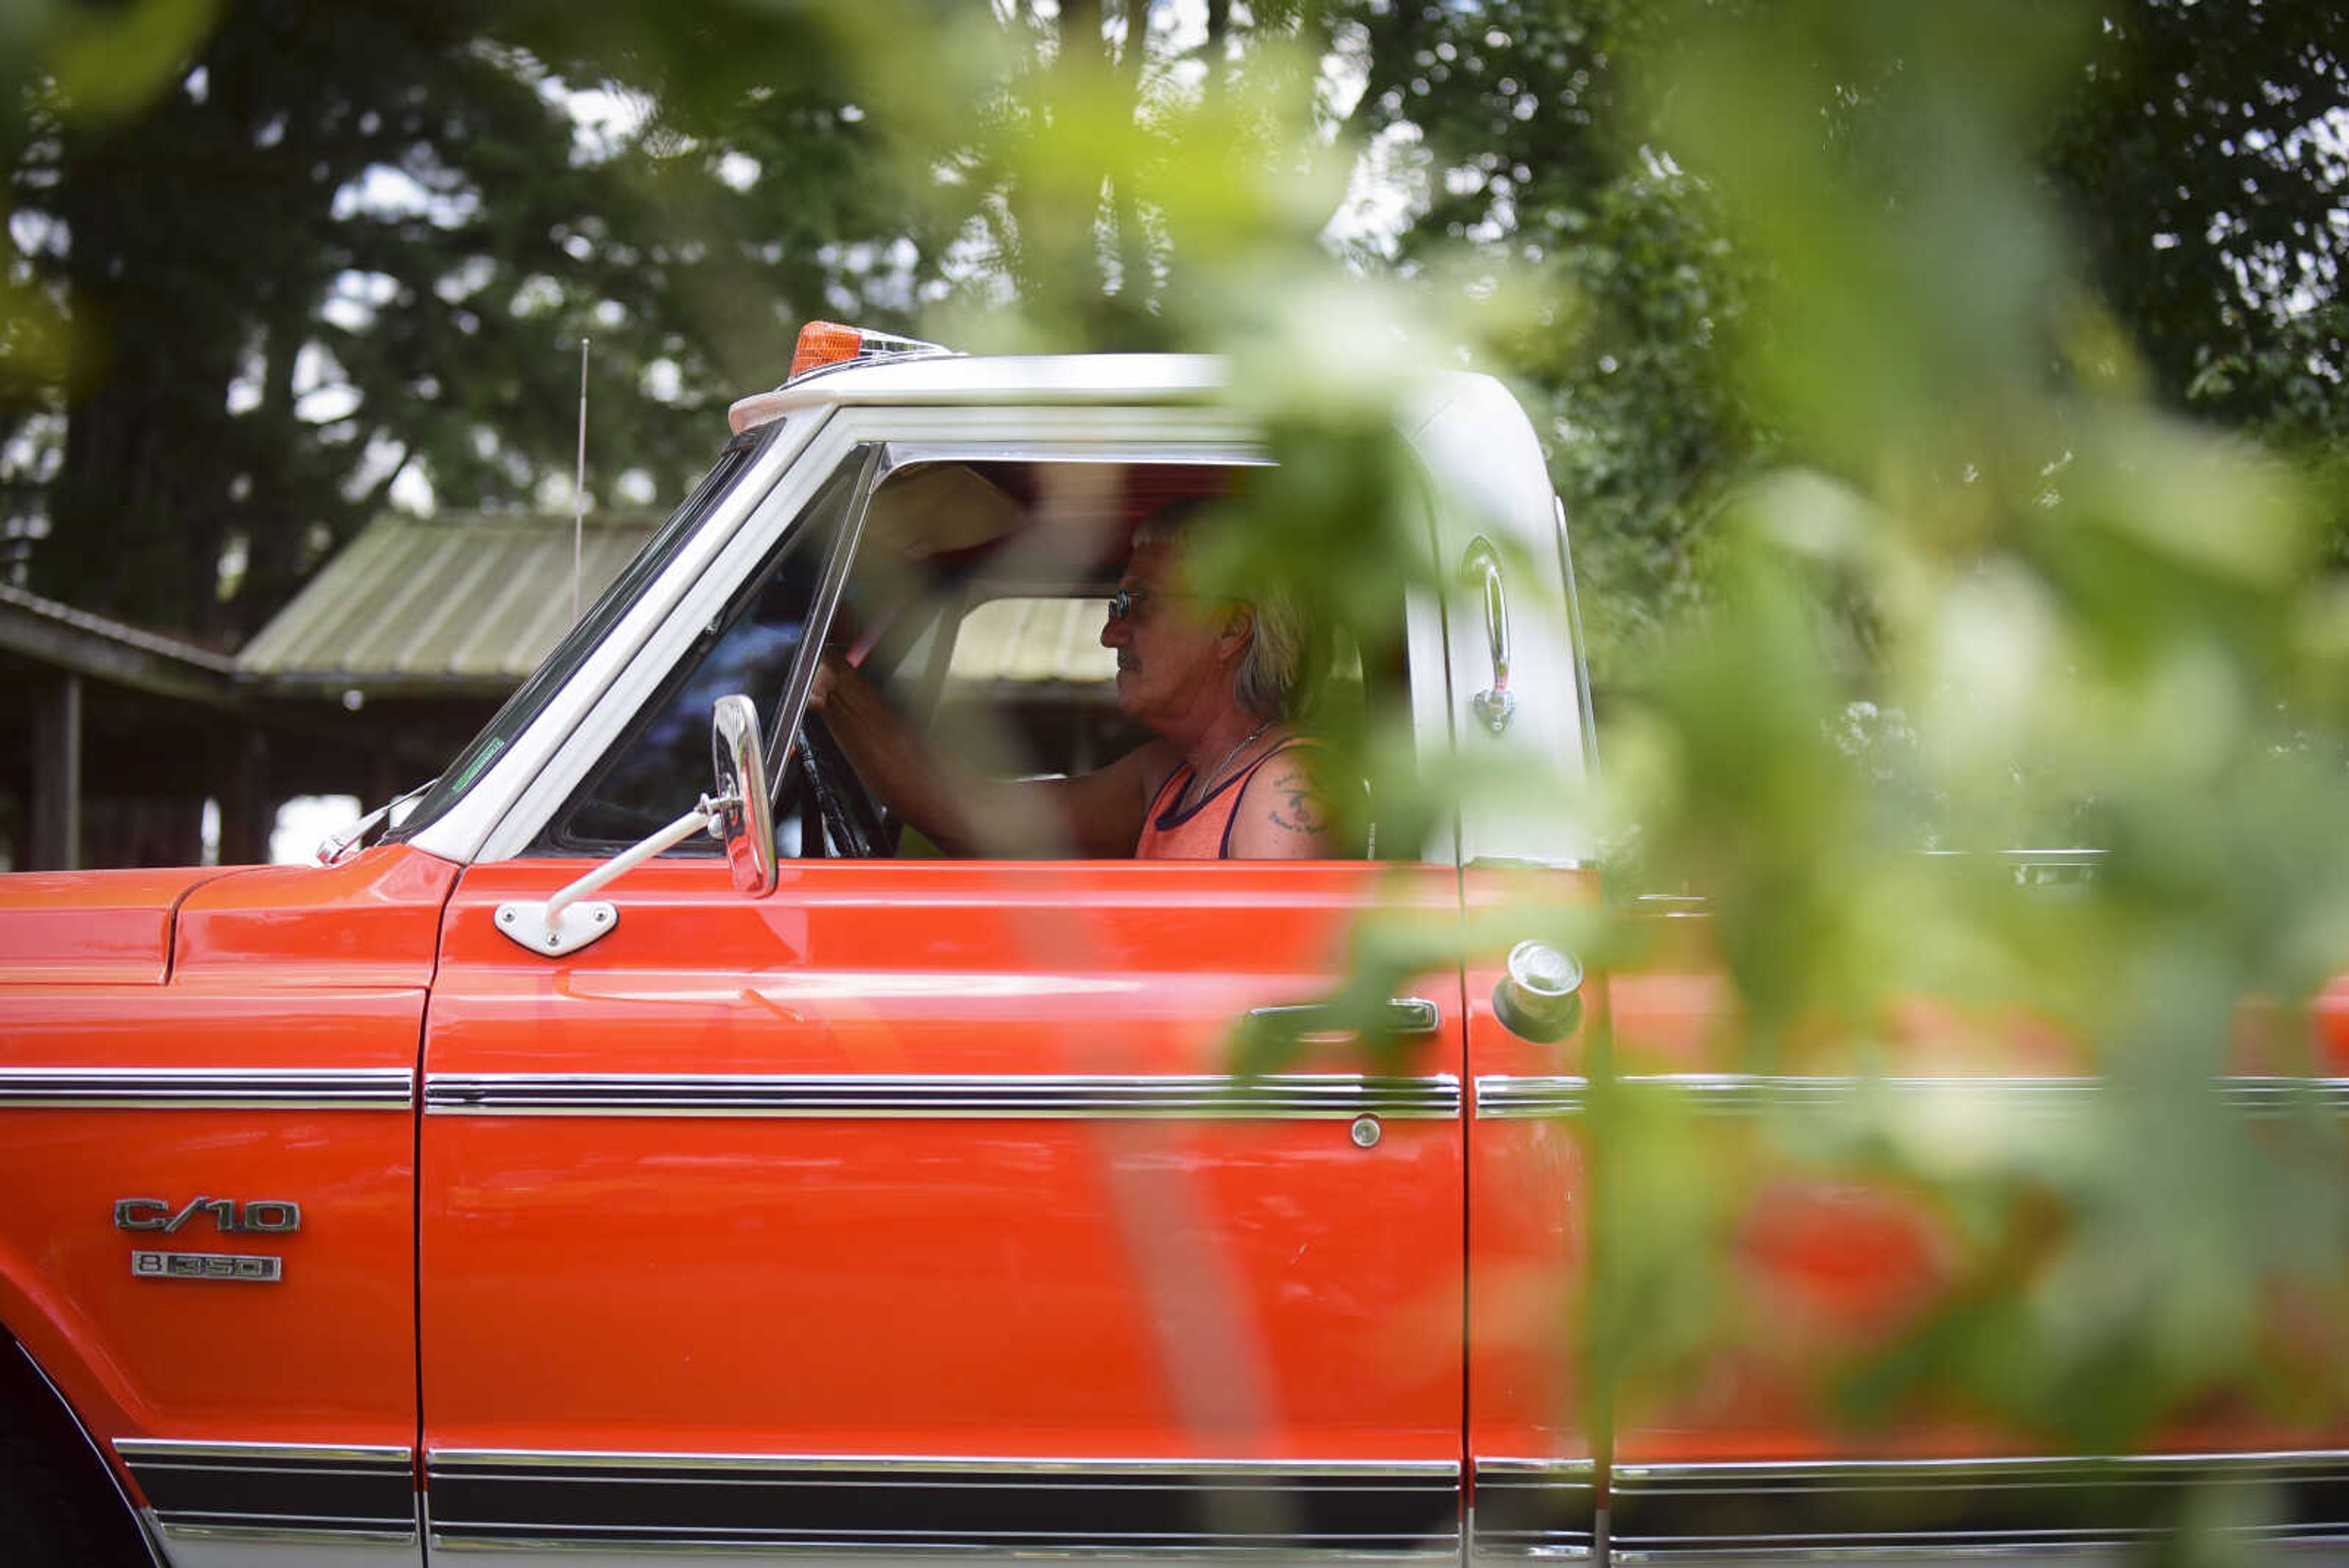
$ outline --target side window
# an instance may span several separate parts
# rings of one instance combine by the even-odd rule
[[[875,487],[829,639],[921,737],[928,752],[969,782],[1074,779],[1115,763],[1154,738],[1119,706],[1119,649],[1102,645],[1110,598],[1117,591],[1138,527],[1173,504],[1230,495],[1247,471],[1211,463],[986,461],[919,464],[895,472]],[[1374,767],[1371,706],[1410,713],[1399,593],[1390,619],[1365,638],[1350,626],[1315,627],[1327,657],[1307,661],[1313,672],[1288,728],[1319,745],[1347,794],[1337,805],[1344,841],[1374,854],[1424,841],[1381,826]],[[843,761],[838,789],[879,831],[844,836],[811,828],[806,852],[931,855],[938,848],[895,816]],[[1027,824],[1005,799],[1002,841],[1068,842],[1048,821]]]
[[[868,466],[861,457],[846,462],[825,484],[772,555],[724,611],[711,620],[634,722],[604,755],[579,791],[550,824],[541,851],[602,853],[647,836],[689,809],[713,782],[710,745],[711,711],[718,698],[737,692],[752,698],[771,742],[780,722],[783,694],[807,638],[832,556]],[[798,813],[786,778],[777,822],[782,854],[797,853]],[[697,836],[671,854],[718,854],[715,842]]]
[[[1148,732],[1123,717],[1116,701],[1116,654],[1100,641],[1105,600],[1087,585],[1066,596],[1019,595],[981,598],[967,606],[955,628],[935,728],[957,733],[993,722],[1010,731],[1034,774],[1073,775],[1107,764],[1149,739]]]
[[[781,422],[740,434],[730,441],[710,472],[543,662],[512,694],[387,839],[410,838],[444,814],[527,726],[748,472],[761,449],[775,439],[784,426]]]

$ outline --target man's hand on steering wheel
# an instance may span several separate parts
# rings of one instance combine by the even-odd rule
[[[836,857],[875,857],[891,853],[893,835],[822,713],[843,670],[853,670],[835,648],[825,649],[811,683],[809,699],[792,755],[825,838]]]

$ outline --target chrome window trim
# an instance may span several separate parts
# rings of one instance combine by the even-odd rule
[[[646,586],[642,595],[506,749],[444,814],[408,841],[422,851],[458,864],[506,857],[490,851],[506,838],[514,810],[589,716],[602,693],[635,664],[638,649],[670,622],[678,603],[704,580],[709,565],[736,535],[825,428],[825,416],[822,411],[787,421],[666,567]]]
[[[480,846],[476,861],[502,861],[523,856],[646,703],[651,701],[704,628],[722,614],[743,580],[804,521],[810,505],[843,463],[855,460],[857,447],[871,444],[852,415],[829,418],[793,452],[790,465],[758,490],[746,478],[735,493],[752,500],[691,563],[691,575],[674,582],[685,556],[646,594],[647,603],[664,595],[659,619],[637,629],[625,657],[614,660],[601,648],[584,665],[524,737],[533,737],[562,705],[574,711],[572,720],[544,750],[543,764],[514,792],[511,802]],[[618,644],[636,623],[633,613],[606,644]],[[871,482],[868,470],[850,504],[855,511]],[[717,517],[704,534],[718,533]]]
[[[1622,1075],[1615,1085],[1637,1091],[1665,1090],[1686,1096],[1714,1114],[1751,1114],[1767,1106],[1790,1107],[1826,1105],[1877,1092],[1905,1097],[1932,1096],[1971,1096],[2001,1107],[2029,1111],[2054,1111],[2089,1100],[2103,1091],[2105,1080],[2095,1076],[1894,1076],[1667,1074]],[[1591,1083],[1581,1076],[1483,1075],[1473,1083],[1476,1119],[1516,1119],[1576,1116],[1588,1110]],[[2230,1107],[2251,1114],[2282,1114],[2307,1102],[2334,1112],[2349,1112],[2349,1077],[2233,1075],[2209,1079],[2212,1088]]]
[[[468,802],[495,781],[503,789],[509,762],[515,765],[497,818],[469,846],[451,834],[426,842],[450,817],[418,837],[417,846],[449,858],[475,863],[507,860],[523,855],[603,753],[664,680],[697,634],[782,539],[839,464],[862,444],[901,444],[1016,458],[1032,451],[1067,460],[1181,462],[1183,451],[1220,452],[1252,441],[1255,434],[1226,410],[1192,404],[1108,407],[843,406],[810,427],[794,446],[777,445],[614,631],[469,795]],[[770,460],[791,465],[760,483]],[[524,756],[531,758],[529,777],[519,777]]]
[[[1594,701],[1571,551],[1568,516],[1562,497],[1553,492],[1551,496],[1559,566],[1565,591],[1568,629],[1574,654],[1574,671],[1587,774],[1595,781],[1600,776]]]
[[[771,727],[764,741],[770,781],[781,778],[819,661],[821,652],[863,533],[871,495],[885,475],[886,449],[878,442],[867,442],[849,452],[835,473],[861,461],[862,468],[854,477],[838,530],[819,574],[816,595],[805,623],[809,631],[787,677],[776,712],[765,720]],[[820,485],[802,512],[812,507],[824,493]],[[756,562],[743,575],[759,570]]]
[[[346,1069],[36,1067],[0,1067],[0,1108],[407,1110],[414,1106],[414,1073],[409,1067]]]
[[[430,1074],[425,1082],[427,1115],[623,1116],[663,1116],[983,1119],[1081,1118],[1349,1119],[1368,1114],[1392,1119],[1448,1120],[1459,1117],[1462,1100],[1456,1075],[1382,1077],[1351,1075],[1278,1075],[1248,1081],[1234,1075],[721,1075],[517,1074]]]

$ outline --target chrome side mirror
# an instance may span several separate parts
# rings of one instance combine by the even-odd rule
[[[717,790],[710,832],[723,842],[735,888],[747,895],[759,898],[774,890],[779,876],[771,799],[765,772],[763,744],[755,706],[750,698],[738,694],[719,698],[713,707],[712,753]]]
[[[718,794],[702,796],[693,810],[557,891],[544,902],[508,901],[497,907],[497,929],[524,949],[551,957],[564,956],[598,940],[616,927],[620,912],[614,903],[590,898],[616,877],[702,831],[723,841],[735,887],[748,895],[761,896],[772,891],[778,880],[771,805],[767,787],[762,745],[755,705],[740,694],[719,698],[713,709],[712,748]]]

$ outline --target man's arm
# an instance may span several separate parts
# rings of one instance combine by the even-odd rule
[[[853,665],[828,655],[820,666],[810,696],[866,785],[901,816],[952,855],[1071,852],[1092,859],[1131,856],[1151,797],[1177,763],[1170,745],[1156,740],[1100,770],[1071,779],[998,782],[971,775],[937,753]]]
[[[1250,777],[1236,807],[1229,833],[1230,858],[1329,858],[1342,856],[1337,832],[1337,815],[1315,763],[1326,763],[1326,755],[1319,746],[1298,746],[1278,753]]]
[[[995,786],[1032,793],[1058,815],[1077,855],[1086,858],[1125,858],[1133,856],[1152,800],[1180,762],[1179,753],[1164,739],[1155,739],[1098,770],[1072,777]]]

